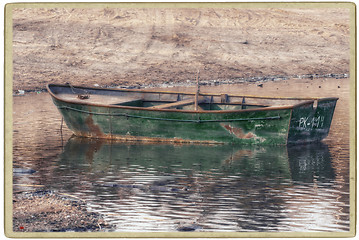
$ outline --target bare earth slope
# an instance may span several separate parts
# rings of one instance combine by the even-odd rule
[[[102,86],[145,84],[153,84],[167,82],[185,82],[194,79],[198,68],[201,72],[200,77],[205,80],[223,80],[241,77],[256,77],[278,75],[286,76],[308,74],[349,74],[349,10],[329,8],[324,9],[269,9],[265,8],[251,9],[200,8],[186,9],[163,9],[159,8],[145,9],[106,8],[72,9],[68,8],[48,9],[28,9],[16,9],[13,13],[13,27],[14,89],[42,89],[50,82],[62,83],[69,82],[75,85],[87,85],[98,84]]]

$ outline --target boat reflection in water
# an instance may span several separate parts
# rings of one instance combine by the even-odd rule
[[[312,221],[302,216],[296,219],[292,211],[304,211],[307,199],[313,197],[313,190],[323,183],[322,191],[331,191],[331,184],[335,176],[328,147],[323,143],[295,146],[260,146],[204,145],[137,144],[72,137],[68,141],[60,158],[54,174],[61,177],[61,181],[53,182],[54,187],[78,196],[86,200],[92,209],[104,214],[105,219],[116,226],[116,231],[177,231],[182,229],[197,231],[292,231],[294,224],[296,230],[307,230],[307,221]],[[316,193],[317,201],[329,201],[337,195]],[[332,206],[333,213],[325,212],[325,216],[318,215],[326,219],[326,224],[334,217],[336,208]],[[311,207],[317,203],[310,201]],[[301,208],[295,209],[296,204]]]

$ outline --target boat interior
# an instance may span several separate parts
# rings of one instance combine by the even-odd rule
[[[81,104],[116,106],[123,106],[144,108],[161,109],[197,110],[234,110],[291,106],[310,101],[316,103],[318,98],[293,98],[245,96],[217,93],[193,93],[146,90],[128,89],[104,89],[77,87],[69,85],[58,85],[50,84],[48,87],[49,92],[55,97],[61,100]]]

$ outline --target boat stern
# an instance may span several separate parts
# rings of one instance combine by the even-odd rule
[[[323,99],[318,99],[302,104],[295,106],[292,111],[292,115],[290,123],[290,127],[288,137],[288,143],[303,143],[320,141],[328,136],[336,104],[338,98],[321,98]]]

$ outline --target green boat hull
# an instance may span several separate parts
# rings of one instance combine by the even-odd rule
[[[319,141],[328,135],[329,130],[335,106],[336,100],[319,101],[316,109],[311,104],[285,109],[220,113],[200,113],[169,111],[152,111],[95,106],[82,105],[64,102],[54,99],[54,103],[60,111],[67,125],[76,135],[85,137],[114,139],[130,141],[138,141],[192,143],[222,143],[245,144],[267,144],[284,145],[290,143],[299,143]]]
[[[75,87],[68,85],[61,85],[49,84],[48,90],[68,127],[78,136],[93,138],[112,139],[131,141],[190,143],[224,144],[225,143],[250,145],[256,144],[281,145],[320,141],[328,135],[333,116],[336,103],[339,98],[292,98],[245,96],[222,94],[193,93],[144,90],[122,90]]]

